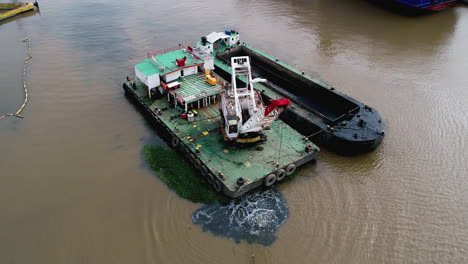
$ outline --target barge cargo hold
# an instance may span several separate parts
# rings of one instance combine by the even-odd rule
[[[319,152],[319,148],[284,122],[278,119],[262,132],[262,141],[240,147],[237,143],[226,141],[222,132],[223,116],[220,110],[223,96],[231,86],[227,81],[213,73],[208,73],[214,66],[212,57],[206,54],[197,56],[193,49],[179,47],[148,55],[143,63],[135,65],[136,78],[128,79],[123,85],[126,95],[135,101],[142,110],[156,126],[161,137],[177,150],[197,169],[204,180],[212,185],[215,190],[233,198],[237,197],[251,190],[264,185],[268,187],[290,175],[299,167],[315,159]]]
[[[369,106],[347,95],[340,93],[334,88],[298,70],[275,58],[244,43],[229,47],[221,44],[216,43],[218,49],[214,51],[216,55],[215,64],[215,72],[224,78],[230,78],[230,58],[236,56],[249,56],[252,61],[252,70],[254,77],[259,76],[267,79],[266,83],[255,83],[256,89],[260,91],[265,100],[285,96],[292,101],[291,106],[287,108],[280,118],[292,127],[308,137],[314,142],[320,144],[334,152],[346,155],[354,155],[374,150],[382,141],[384,136],[385,122],[378,112]],[[240,82],[246,81],[240,78]]]

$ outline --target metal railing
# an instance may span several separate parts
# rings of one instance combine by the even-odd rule
[[[185,47],[185,46],[181,44],[178,45],[180,46],[173,47],[158,51],[150,53],[147,53],[147,58],[150,58],[156,56],[173,51],[186,48]]]

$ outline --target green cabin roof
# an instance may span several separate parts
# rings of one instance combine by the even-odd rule
[[[160,54],[153,57],[149,59],[147,58],[141,63],[135,65],[137,69],[147,76],[150,76],[156,74],[164,75],[173,72],[180,70],[184,68],[201,64],[203,61],[194,57],[186,51],[182,49],[176,50]],[[177,67],[176,62],[175,64],[176,59],[180,59],[185,58],[183,57],[187,57],[185,66],[181,67]],[[154,61],[154,62],[161,67],[156,67],[150,60],[150,59]],[[161,68],[165,70],[161,72]]]

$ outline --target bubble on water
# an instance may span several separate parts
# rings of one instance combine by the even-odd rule
[[[205,205],[193,213],[192,218],[194,223],[202,225],[203,231],[208,231],[214,234],[214,235],[233,239],[237,242],[244,240],[250,243],[257,243],[265,245],[271,245],[276,239],[275,233],[286,220],[289,213],[287,203],[279,191],[275,189],[268,189],[268,190],[250,193],[227,204],[217,204]]]

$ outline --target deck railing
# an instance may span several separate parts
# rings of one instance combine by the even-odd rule
[[[150,58],[156,56],[173,51],[185,48],[185,46],[181,44],[178,45],[180,46],[173,47],[159,51],[153,52],[151,53],[147,53],[147,58]]]

